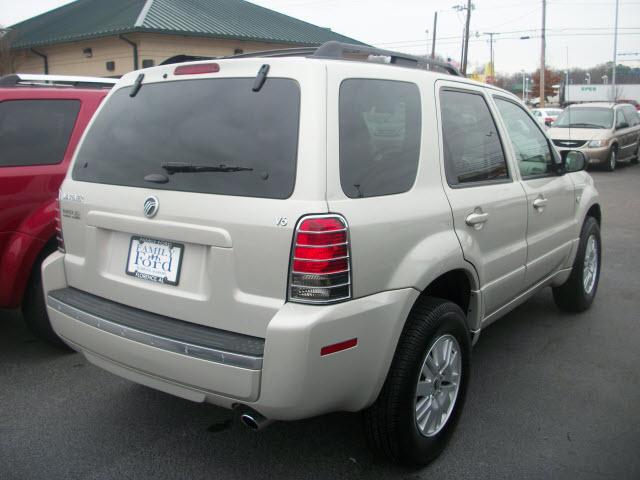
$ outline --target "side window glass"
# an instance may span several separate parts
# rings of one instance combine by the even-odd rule
[[[421,135],[421,102],[419,90],[416,84],[397,81],[365,79],[349,79],[343,81],[340,88],[339,105],[339,158],[341,186],[345,194],[351,198],[369,197],[401,193],[409,190],[413,185],[417,174]]]
[[[445,170],[448,183],[452,186],[468,184],[474,182],[499,181],[507,180],[509,176],[505,156],[496,126],[485,99],[480,94],[444,89],[440,94]]]
[[[523,178],[547,174],[554,172],[554,159],[546,138],[534,121],[521,107],[510,101],[495,97],[497,107],[504,122],[517,159],[519,170]]]
[[[624,115],[626,119],[629,126],[635,126],[639,124],[640,122],[640,118],[637,112],[634,107],[624,107],[623,109]]]
[[[7,100],[0,103],[0,167],[7,166],[27,166],[57,164],[63,160],[64,154],[80,108],[80,102],[76,100]]]

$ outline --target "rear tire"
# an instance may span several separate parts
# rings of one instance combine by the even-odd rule
[[[578,249],[569,279],[562,286],[553,288],[553,295],[556,305],[564,311],[577,313],[587,310],[591,306],[597,291],[601,267],[601,253],[602,249],[599,225],[594,217],[587,217],[582,228]]]
[[[640,159],[640,140],[638,140],[638,142],[635,154],[631,161],[632,164],[638,164]]]
[[[397,463],[408,465],[424,465],[437,458],[444,449],[454,431],[464,404],[469,379],[471,345],[463,311],[457,305],[442,299],[426,298],[415,305],[410,314],[400,339],[385,383],[376,401],[364,413],[365,432],[369,445],[373,452]]]
[[[56,249],[44,247],[45,249],[35,262],[31,276],[23,299],[22,308],[23,317],[30,331],[37,337],[51,345],[66,351],[73,351],[54,331],[49,320],[46,308],[42,283],[41,268],[42,261]]]

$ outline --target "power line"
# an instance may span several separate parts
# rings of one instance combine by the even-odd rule
[[[570,37],[589,37],[593,36],[604,37],[610,37],[614,34],[588,34],[583,34],[548,35],[547,37],[559,38]],[[422,45],[409,44],[411,45],[398,45],[389,48],[398,50],[409,51],[414,51],[419,48],[421,55],[425,47]],[[453,40],[443,41],[438,40],[438,45],[443,46],[450,46],[459,44],[459,40],[451,41]],[[500,41],[522,41],[521,36],[513,36],[511,37],[500,37]],[[470,38],[470,43],[476,43],[482,41],[487,41],[483,38]],[[526,39],[537,39],[541,38],[541,35],[531,35]],[[640,35],[640,32],[636,33],[630,34],[618,34],[619,36],[626,35]]]
[[[547,29],[547,32],[552,32],[546,36],[557,37],[584,36],[614,36],[613,27],[602,28],[602,30],[611,30],[611,32],[589,32],[597,28],[584,27],[586,28],[556,29]],[[424,39],[414,40],[402,40],[390,42],[370,42],[378,46],[395,46],[396,48],[400,46],[412,46],[415,42],[416,46],[422,46]],[[438,37],[438,44],[457,43],[457,40],[463,39],[463,35],[454,35],[456,36]],[[497,35],[520,34],[524,34],[532,32],[538,32],[540,29],[528,29],[524,30],[519,30],[503,32],[493,32]],[[627,29],[639,30],[638,32],[628,32],[618,33],[618,35],[640,35],[640,27],[630,27]],[[498,36],[495,40],[520,39],[520,36],[510,37]],[[589,30],[585,32],[569,33],[552,33],[569,30]],[[469,42],[479,41],[484,40],[471,37]],[[540,38],[536,35],[531,35],[530,38]],[[456,42],[448,42],[445,40],[456,40]]]

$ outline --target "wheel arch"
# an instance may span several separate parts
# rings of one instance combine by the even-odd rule
[[[479,281],[475,270],[472,265],[465,262],[465,265],[445,271],[431,279],[427,285],[422,289],[420,294],[414,303],[414,307],[422,300],[427,297],[444,299],[458,305],[465,314],[467,326],[470,332],[474,332],[479,329],[481,321],[481,298]]]
[[[601,226],[602,218],[601,208],[599,204],[598,203],[594,203],[594,204],[590,206],[586,213],[583,223],[585,222],[588,217],[593,217],[597,222],[599,226]]]

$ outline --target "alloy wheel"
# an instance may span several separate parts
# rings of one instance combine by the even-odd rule
[[[447,334],[439,337],[432,345],[424,359],[418,379],[415,400],[415,417],[416,425],[423,436],[431,437],[439,433],[446,424],[454,408],[460,387],[462,370],[461,348],[456,338],[452,335]]]
[[[584,290],[588,295],[593,291],[596,282],[598,267],[598,245],[595,236],[591,235],[588,239],[586,244],[583,267],[583,282]]]

